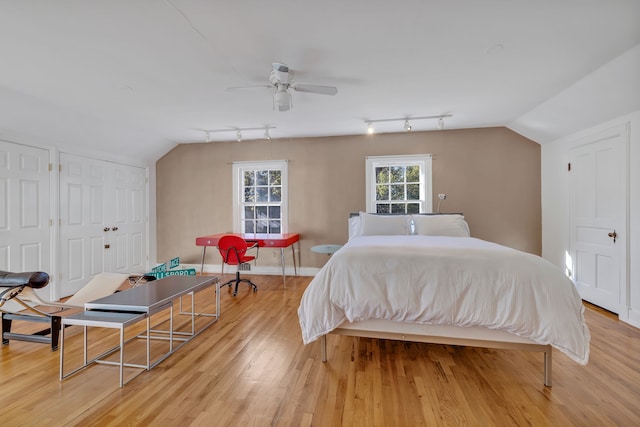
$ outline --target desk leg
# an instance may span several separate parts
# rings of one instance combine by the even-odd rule
[[[203,246],[203,250],[201,264],[201,275],[203,274],[203,270],[205,257],[206,251],[207,246]]]
[[[293,244],[291,245],[292,251],[293,260],[294,270],[294,275],[297,276],[298,276],[297,271],[296,259],[295,254],[295,248],[294,250],[295,244]]]
[[[280,248],[281,252],[282,273],[283,275],[283,284],[285,290],[286,288],[285,267],[285,261],[284,248]]]

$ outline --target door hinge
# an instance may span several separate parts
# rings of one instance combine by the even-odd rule
[[[49,163],[48,166],[48,171],[51,172],[53,168],[53,167],[52,163]]]
[[[568,163],[568,169],[566,170],[571,171],[571,163]]]

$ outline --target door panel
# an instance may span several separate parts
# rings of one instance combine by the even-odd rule
[[[61,296],[66,296],[74,294],[95,275],[105,270],[105,251],[104,246],[106,242],[104,228],[105,187],[108,183],[106,175],[104,162],[64,153],[60,153],[60,160],[60,244],[61,248],[60,269],[61,284],[60,288]]]
[[[583,299],[609,310],[618,313],[623,302],[621,292],[623,288],[621,270],[625,268],[624,261],[626,254],[625,246],[626,222],[626,138],[626,128],[622,126],[614,128],[585,139],[585,144],[571,150],[571,248],[573,263],[573,278]]]
[[[11,271],[40,271],[51,272],[50,259],[50,227],[49,223],[50,199],[50,187],[49,154],[47,150],[0,141],[0,270]]]

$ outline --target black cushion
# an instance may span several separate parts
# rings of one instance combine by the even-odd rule
[[[35,289],[42,288],[48,285],[49,281],[49,275],[44,272],[29,272],[13,273],[0,270],[0,286],[20,286],[25,285]]]

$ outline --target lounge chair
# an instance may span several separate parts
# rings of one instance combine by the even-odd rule
[[[74,309],[83,309],[84,303],[112,294],[127,283],[131,283],[130,275],[119,273],[100,273],[94,277],[75,294],[63,302],[51,302],[41,299],[34,290],[45,287],[49,281],[49,276],[44,272],[21,273],[12,273],[0,271],[0,310],[2,314],[2,345],[8,345],[11,339],[25,341],[50,344],[52,351],[56,351],[58,347],[58,339],[62,316]],[[50,324],[48,328],[30,334],[11,332],[12,320],[25,321]]]

